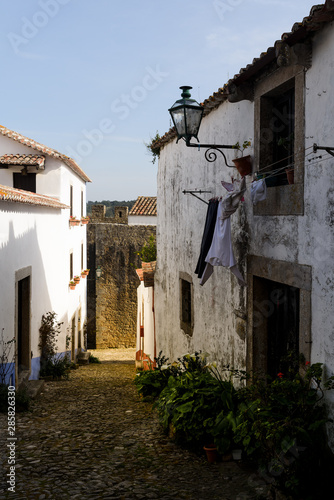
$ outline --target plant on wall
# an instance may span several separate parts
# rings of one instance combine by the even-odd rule
[[[154,138],[148,143],[144,143],[149,154],[152,155],[152,163],[154,164],[157,158],[159,159],[160,153],[160,147],[156,146],[156,142],[160,139],[160,136],[158,132],[157,132]]]
[[[0,384],[6,384],[8,377],[13,369],[13,363],[15,363],[15,340],[14,338],[8,341],[4,341],[4,327],[1,331],[0,346]]]
[[[148,242],[144,244],[142,248],[137,254],[140,258],[142,262],[152,262],[156,260],[157,251],[156,248],[156,240],[154,235],[152,234],[149,238]]]
[[[56,317],[57,316],[55,312],[49,312],[42,316],[41,326],[39,330],[40,335],[39,348],[41,352],[40,365],[40,377],[47,376],[59,377],[66,374],[70,364],[70,362],[66,354],[64,357],[57,353],[57,339],[61,331],[61,326],[64,322],[57,322]],[[68,346],[68,337],[66,337],[66,350]]]

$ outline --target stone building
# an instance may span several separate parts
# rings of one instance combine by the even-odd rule
[[[92,214],[87,233],[87,245],[88,251],[87,260],[90,271],[88,282],[87,308],[88,312],[87,333],[87,342],[88,348],[119,348],[136,347],[137,296],[138,278],[135,270],[142,265],[138,254],[151,235],[156,233],[156,226],[150,222],[152,215],[156,214],[156,197],[153,209],[151,196],[146,204],[149,210],[150,223],[143,225],[142,221],[137,225],[128,223],[129,214],[128,207],[116,207],[114,217],[105,217],[105,205],[93,205]],[[146,197],[139,197],[136,203],[145,204]],[[101,278],[96,277],[96,268],[101,268]],[[145,210],[142,210],[141,217],[145,217]]]

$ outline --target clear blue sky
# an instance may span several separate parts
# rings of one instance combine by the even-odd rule
[[[134,199],[138,196],[156,196],[157,164],[153,165],[144,145],[158,130],[161,135],[168,131],[170,124],[168,109],[179,96],[179,85],[193,85],[193,98],[203,101],[270,46],[296,23],[307,16],[315,2],[304,0],[185,0],[181,1],[141,0],[0,0],[0,17],[1,35],[0,124],[25,135],[74,158],[94,182],[87,185],[87,198],[92,201]]]

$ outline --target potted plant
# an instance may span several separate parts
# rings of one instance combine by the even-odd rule
[[[80,220],[76,219],[76,217],[71,215],[69,220],[70,226],[76,226],[80,224]]]
[[[74,280],[70,280],[69,285],[70,289],[73,290],[74,290],[76,286],[76,282]]]
[[[81,217],[81,224],[88,224],[88,223],[90,219],[90,217],[88,216],[85,216]]]
[[[241,146],[238,142],[232,146],[232,148],[238,150],[241,154],[241,156],[232,160],[241,176],[243,177],[252,173],[252,162],[251,157],[250,155],[244,156],[243,155],[244,150],[251,146],[251,142],[250,140],[248,141],[244,141],[242,145]]]
[[[83,271],[82,269],[81,276],[83,277],[88,276],[89,272],[89,269],[84,269]]]
[[[73,279],[76,284],[78,284],[80,281],[80,276],[74,276],[74,278]]]

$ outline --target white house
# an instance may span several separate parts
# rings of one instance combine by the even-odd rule
[[[205,161],[205,148],[189,148],[182,140],[176,143],[176,133],[173,128],[157,142],[161,147],[158,171],[157,265],[155,276],[155,304],[157,349],[173,361],[182,354],[199,350],[208,352],[218,363],[229,364],[241,369],[254,369],[275,375],[282,365],[287,354],[302,355],[306,361],[323,363],[326,377],[334,374],[334,163],[334,136],[334,98],[333,93],[334,71],[334,1],[328,1],[323,5],[314,6],[307,18],[295,25],[268,49],[204,102],[204,115],[199,133],[200,143],[233,145],[251,140],[250,154],[253,160],[253,173],[246,176],[244,199],[230,219],[232,244],[237,266],[246,283],[245,287],[227,267],[214,266],[212,275],[203,285],[196,272],[208,206],[197,198],[206,202],[215,197],[226,197],[228,192],[221,183],[242,178],[236,169],[227,167],[219,150],[215,162]],[[266,199],[254,204],[251,198],[252,181],[258,178],[260,187],[266,175]],[[233,165],[234,150],[222,149],[229,165]],[[286,167],[294,168],[294,183],[290,185],[285,172]],[[332,448],[334,444],[334,431],[332,426],[329,431]],[[334,410],[334,396],[328,396],[331,404]]]
[[[139,196],[130,211],[128,217],[128,225],[156,225],[157,221],[157,208],[156,210],[157,202],[157,198],[153,197]]]
[[[83,331],[86,320],[86,278],[82,278],[74,290],[70,289],[69,282],[76,275],[81,276],[82,270],[86,269],[86,221],[81,219],[86,215],[86,184],[90,179],[71,158],[0,125],[0,288],[1,292],[0,311],[0,326],[4,343],[16,339],[16,358],[8,381],[19,383],[20,377],[38,379],[40,366],[39,335],[42,315],[54,311],[57,315],[57,321],[63,322],[58,343],[58,352],[66,352],[66,335],[70,335],[73,360],[77,350],[84,346]],[[70,225],[70,217],[78,219],[78,226]],[[12,352],[7,360],[12,360]]]

